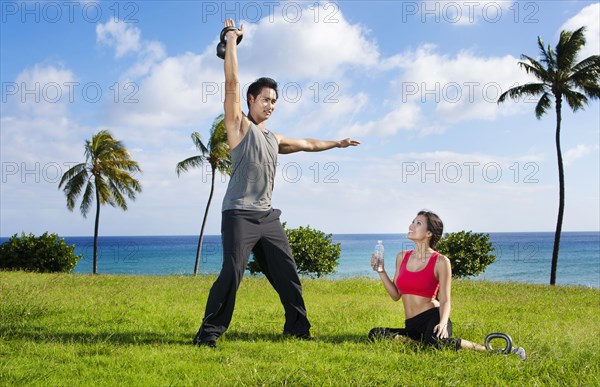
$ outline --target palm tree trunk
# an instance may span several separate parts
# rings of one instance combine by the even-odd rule
[[[200,257],[202,246],[204,233],[207,217],[209,210],[214,191],[215,176],[216,168],[211,164],[212,175],[211,178],[211,188],[208,200],[205,211],[200,233],[197,250],[194,271],[195,277],[198,273]]]
[[[562,100],[560,95],[555,97],[556,103],[556,114],[557,118],[556,133],[556,144],[559,178],[559,205],[557,222],[556,227],[552,257],[551,268],[550,285],[555,285],[556,281],[556,274],[560,243],[565,201],[564,172],[560,141],[561,117],[561,108]]]
[[[95,220],[94,237],[93,260],[93,274],[97,274],[97,247],[98,243],[97,242],[98,236],[99,222],[100,204],[100,200],[98,188],[96,187],[95,191],[96,195],[96,215]]]

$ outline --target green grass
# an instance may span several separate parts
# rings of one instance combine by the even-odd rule
[[[434,350],[395,341],[370,343],[366,339],[367,332],[374,326],[404,326],[402,305],[391,301],[377,279],[319,280],[303,279],[304,293],[315,343],[282,338],[283,310],[277,295],[264,278],[245,278],[239,290],[233,322],[216,349],[194,347],[191,342],[201,320],[208,291],[215,277],[66,275],[0,272],[0,385],[61,385],[76,386],[99,385],[372,385],[600,385],[600,291],[596,289],[458,280],[453,281],[453,311],[454,335],[482,343],[488,333],[498,331],[510,334],[516,344],[526,348],[529,358],[524,363],[515,356],[493,355],[466,351]]]

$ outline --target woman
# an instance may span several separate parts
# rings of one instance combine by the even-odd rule
[[[405,336],[436,348],[449,347],[456,349],[467,348],[482,352],[487,350],[484,346],[462,339],[452,338],[452,324],[450,320],[451,304],[451,266],[448,258],[438,253],[435,249],[443,233],[443,224],[441,220],[435,213],[427,211],[420,211],[410,225],[407,238],[415,243],[415,250],[399,253],[396,258],[396,268],[393,282],[389,277],[382,265],[378,269],[373,255],[372,265],[379,275],[387,292],[395,302],[402,298],[405,314],[405,328],[373,328],[369,334],[369,338],[400,338]],[[525,361],[526,356],[523,348],[519,347],[512,351],[517,354]]]

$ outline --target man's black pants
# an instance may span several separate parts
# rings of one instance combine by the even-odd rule
[[[279,219],[281,211],[274,209],[266,211],[227,210],[222,213],[222,224],[223,264],[220,274],[210,290],[206,306],[204,319],[195,340],[202,341],[215,340],[228,329],[234,310],[236,295],[252,250],[255,259],[278,294],[285,311],[284,333],[296,336],[309,335],[310,324],[307,318],[300,281],[287,237]]]

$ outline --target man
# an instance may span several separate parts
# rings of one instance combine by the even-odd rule
[[[312,139],[291,139],[267,130],[264,124],[273,112],[278,98],[277,83],[269,78],[260,78],[248,88],[247,98],[249,111],[247,116],[243,114],[240,99],[240,86],[238,77],[237,38],[242,35],[244,30],[242,25],[239,30],[228,31],[224,62],[225,82],[224,121],[233,164],[232,173],[223,202],[221,227],[223,248],[223,266],[209,293],[203,320],[193,344],[216,347],[216,339],[226,331],[231,321],[237,292],[251,251],[271,284],[279,294],[285,313],[284,335],[310,340],[310,327],[302,294],[302,289],[287,237],[279,219],[281,211],[271,207],[271,199],[278,153],[286,154],[301,151],[322,151],[338,147],[356,146],[360,143],[349,138],[339,141],[324,141]],[[230,19],[225,22],[225,27],[235,27],[234,22]]]

